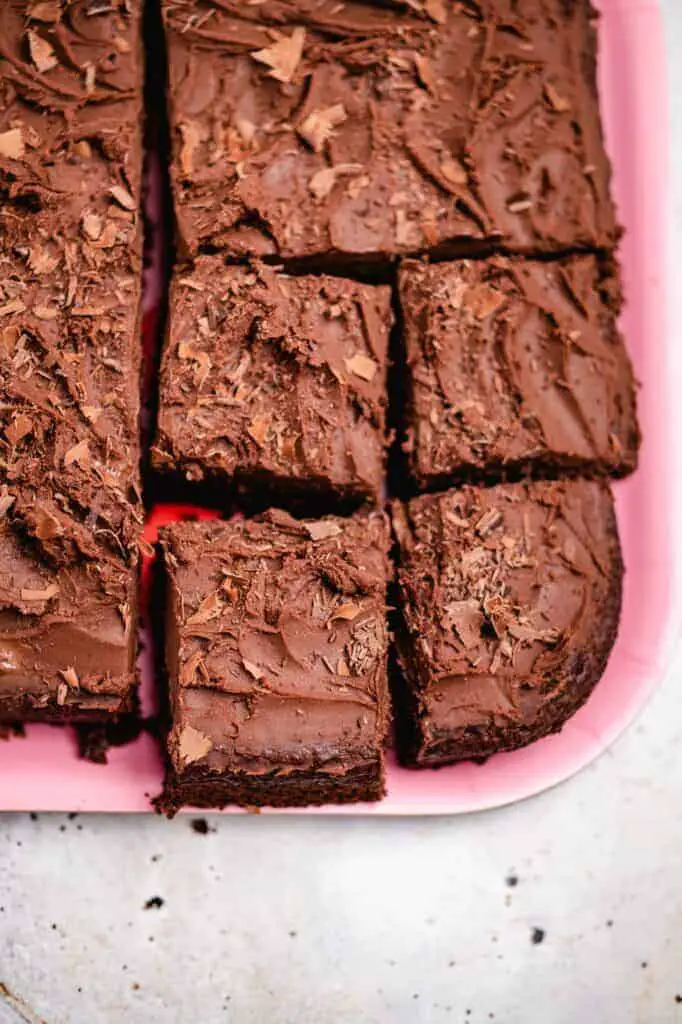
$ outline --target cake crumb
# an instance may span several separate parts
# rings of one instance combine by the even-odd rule
[[[215,828],[210,826],[205,818],[196,818],[191,820],[190,824],[193,831],[198,834],[202,835],[206,835],[211,832],[217,832]]]
[[[153,896],[145,902],[144,907],[145,910],[152,909],[159,909],[164,906],[165,901],[159,896]]]

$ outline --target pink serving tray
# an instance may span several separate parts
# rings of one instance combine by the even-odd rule
[[[665,245],[667,134],[665,59],[661,19],[656,0],[601,0],[601,97],[608,147],[614,166],[614,190],[627,233],[621,250],[628,306],[622,324],[641,385],[640,416],[644,436],[639,473],[616,485],[617,508],[627,574],[620,634],[607,671],[588,704],[557,734],[516,753],[496,755],[483,765],[463,764],[436,771],[411,772],[389,761],[387,798],[379,804],[324,808],[314,813],[403,814],[459,813],[498,806],[535,794],[569,777],[604,751],[636,716],[671,665],[680,630],[680,546],[673,541],[680,494],[680,466],[673,464],[672,441],[682,426],[680,403],[672,401],[677,365],[665,321]],[[107,768],[78,760],[71,730],[38,726],[29,728],[27,738],[0,743],[0,810],[150,811],[150,800],[161,787],[162,765],[156,742],[146,734],[128,746],[111,750]],[[148,645],[142,646],[143,701],[150,700],[152,673]],[[153,320],[153,296],[148,293],[146,306]]]

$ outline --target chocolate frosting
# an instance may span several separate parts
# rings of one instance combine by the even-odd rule
[[[293,482],[315,491],[323,490],[346,496],[378,498],[383,474],[388,334],[391,326],[390,290],[332,277],[290,277],[264,266],[225,267],[219,257],[201,257],[191,271],[179,271],[171,292],[169,336],[162,361],[158,434],[152,454],[156,467],[181,469],[191,480],[201,479],[204,474],[267,478],[284,487]]]
[[[213,245],[237,253],[366,258],[447,247],[465,256],[475,245],[499,245],[521,252],[551,252],[586,246],[611,247],[619,236],[609,192],[610,167],[603,146],[596,91],[594,11],[587,0],[512,0],[375,4],[329,0],[276,0],[263,5],[212,0],[162,0],[168,39],[174,197],[181,245],[188,254]]]
[[[142,71],[139,2],[26,2],[11,0],[0,7],[0,464],[0,715],[89,717],[130,707],[135,647],[137,541],[142,519],[138,467],[139,352],[138,311],[140,292],[141,232],[138,212],[141,168]]]
[[[314,521],[298,521],[283,512],[271,511],[259,520],[178,524],[162,529],[161,540],[169,585],[167,652],[173,720],[168,747],[174,772],[246,773],[253,775],[314,771],[341,775],[369,762],[380,764],[387,719],[385,592],[388,570],[388,526],[384,513],[372,512],[345,519],[330,517]]]
[[[616,265],[585,254],[552,262],[499,259],[431,265],[407,261],[400,270],[400,290],[409,378],[411,436],[408,443],[414,475],[420,484],[430,484],[473,469],[487,471],[516,466],[622,474],[635,469],[639,440],[632,369],[615,321],[621,305]]]
[[[394,522],[400,548],[399,590],[404,630],[398,640],[413,704],[416,734],[408,755],[419,763],[442,763],[513,748],[556,729],[585,700],[602,674],[616,635],[621,596],[622,566],[612,498],[607,484],[595,481],[575,481],[505,484],[489,488],[465,487],[438,495],[423,496],[394,509]]]
[[[122,237],[136,220],[141,172],[142,68],[140,0],[45,0],[6,0],[0,7],[0,186],[3,196],[32,209],[37,205],[49,207],[58,227],[75,232],[85,213],[98,216],[103,223],[98,234],[92,221],[85,229],[86,237],[100,243],[98,249],[103,256],[127,240]]]

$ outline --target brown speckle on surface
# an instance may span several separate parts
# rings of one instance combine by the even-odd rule
[[[206,835],[212,832],[218,831],[213,827],[209,825],[208,821],[204,818],[195,818],[190,821],[190,826],[194,832],[200,835]]]
[[[144,907],[145,910],[152,909],[159,909],[163,907],[166,901],[159,896],[153,896],[145,902]]]

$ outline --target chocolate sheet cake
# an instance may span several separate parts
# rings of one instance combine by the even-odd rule
[[[635,469],[639,442],[633,373],[616,321],[622,302],[615,263],[584,254],[549,262],[503,258],[429,265],[407,260],[400,270],[399,283],[408,378],[408,453],[412,473],[419,486],[446,485],[473,472],[490,476],[521,470],[556,474],[568,470],[592,474],[622,475]]]
[[[279,502],[304,498],[340,505],[378,499],[383,479],[385,438],[386,370],[389,332],[392,321],[389,289],[326,276],[290,277],[264,266],[229,267],[215,256],[200,258],[191,270],[177,271],[170,298],[170,324],[161,367],[158,431],[151,458],[158,470],[174,470],[193,482],[210,478],[218,495],[229,495],[231,485],[248,492],[269,490]]]
[[[395,718],[400,759],[411,767],[437,766],[514,749],[560,728],[587,698],[604,669],[617,634],[623,570],[611,494],[603,478],[633,471],[639,446],[633,373],[616,323],[622,305],[615,247],[620,233],[611,199],[595,84],[595,13],[587,0],[162,0],[146,9],[168,56],[169,176],[176,226],[167,329],[149,417],[156,434],[144,461],[145,505],[195,494],[241,512],[231,520],[176,523],[161,529],[156,579],[165,620],[166,779],[156,806],[171,816],[184,806],[293,806],[380,799],[384,791],[384,748],[389,721],[387,588],[394,576],[385,495],[387,449],[397,436],[410,460],[406,493],[460,486],[392,504],[397,564]],[[8,0],[0,5],[0,725],[37,721],[84,723],[91,757],[136,706],[137,584],[143,511],[139,430],[143,89],[142,0]],[[152,75],[146,90],[161,102],[162,87]]]
[[[382,512],[359,513],[355,517],[297,521],[285,512],[270,511],[262,519],[170,525],[162,530],[161,540],[168,591],[166,610],[166,652],[172,723],[168,741],[168,773],[160,807],[171,814],[184,804],[212,807],[230,804],[283,806],[379,799],[383,792],[383,746],[388,720],[386,604],[388,524]]]
[[[267,3],[218,3],[213,0],[162,0],[169,57],[169,101],[173,152],[171,170],[180,249],[186,255],[217,247],[231,253],[298,259],[312,257],[327,264],[370,262],[401,254],[438,250],[464,256],[498,247],[525,253],[548,253],[589,246],[611,248],[619,235],[609,191],[610,166],[603,147],[595,79],[595,12],[586,0],[502,0],[447,3],[438,0],[377,3],[328,0],[271,0]]]
[[[138,1],[103,5],[91,2],[31,3],[9,0],[0,10],[0,552],[0,719],[96,720],[130,710],[134,700],[137,603],[137,544],[141,521],[138,426],[140,345],[138,334],[141,259],[140,200],[142,109],[141,5]]]
[[[394,508],[394,523],[400,549],[398,577],[403,628],[396,637],[404,674],[397,687],[400,755],[407,764],[436,766],[461,760],[484,758],[499,751],[515,749],[556,730],[584,703],[603,672],[618,630],[623,572],[613,502],[607,483],[577,480],[571,481],[505,484],[490,488],[465,487],[440,494],[423,496]]]

